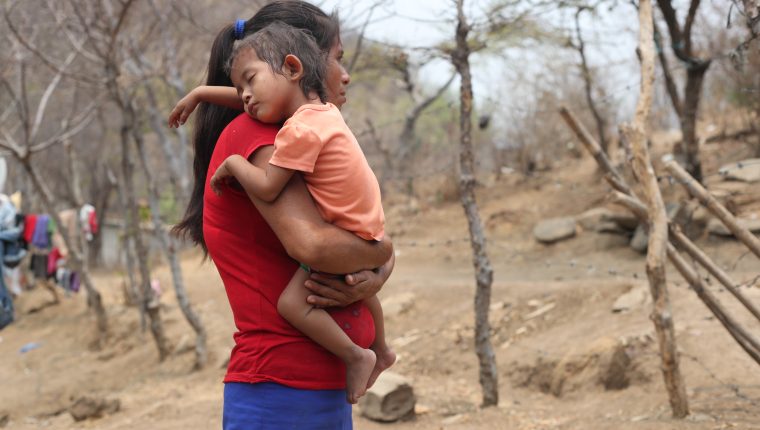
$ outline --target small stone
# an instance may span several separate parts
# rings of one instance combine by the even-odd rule
[[[632,238],[630,242],[630,247],[638,252],[643,254],[646,253],[648,245],[648,235],[643,226],[644,225],[639,225],[636,229]]]
[[[443,425],[449,425],[458,423],[464,420],[465,416],[465,415],[461,414],[457,414],[448,417],[442,420],[441,423]]]
[[[571,217],[566,217],[564,218],[555,218],[541,221],[535,226],[533,232],[534,236],[539,242],[548,244],[570,238],[576,235],[576,226],[575,219]]]
[[[708,222],[707,227],[708,232],[715,235],[728,237],[732,237],[733,233],[718,219],[714,218]],[[738,220],[738,224],[754,233],[760,232],[760,219],[739,218]]]
[[[100,418],[105,415],[117,412],[120,408],[120,401],[116,399],[96,398],[87,396],[83,396],[76,399],[69,408],[69,412],[76,422],[91,418]]]
[[[641,307],[646,303],[648,297],[646,288],[641,287],[635,287],[619,297],[614,303],[612,307],[612,313],[619,313],[624,312]]]
[[[410,414],[414,413],[416,400],[412,386],[405,377],[394,372],[386,371],[380,375],[375,383],[359,401],[360,410],[362,415],[372,420],[384,422],[394,422]]]
[[[725,179],[751,183],[760,181],[760,158],[748,159],[735,163],[725,165],[719,169],[719,172]]]

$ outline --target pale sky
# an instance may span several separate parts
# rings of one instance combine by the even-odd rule
[[[623,105],[623,110],[631,109],[635,103],[638,73],[638,64],[635,54],[637,39],[637,15],[632,7],[620,5],[617,14],[602,10],[595,19],[583,13],[581,23],[587,46],[587,55],[592,66],[605,64],[604,82],[615,94],[607,101]],[[577,54],[568,50],[563,51],[539,46],[532,49],[510,49],[499,55],[475,55],[471,57],[474,93],[478,106],[501,104],[503,109],[518,108],[527,98],[532,96],[531,89],[522,85],[524,81],[519,75],[538,76],[545,72],[545,62],[563,56],[569,56],[573,62],[577,62]],[[455,8],[452,0],[386,0],[373,13],[372,22],[367,28],[365,35],[372,40],[405,46],[431,47],[444,40],[453,40]],[[327,11],[337,8],[344,22],[355,27],[360,26],[366,18],[368,9],[378,0],[322,0],[319,4]],[[421,80],[433,88],[447,80],[452,70],[452,66],[443,60],[421,69]],[[574,15],[572,11],[562,12],[555,11],[542,15],[545,19],[568,31],[574,31]],[[466,3],[465,10],[469,19],[482,19],[484,6],[492,2],[488,0],[471,0]],[[450,88],[458,89],[458,80]]]

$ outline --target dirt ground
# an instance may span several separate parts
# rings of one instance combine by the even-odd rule
[[[681,365],[692,413],[686,420],[672,420],[660,368],[653,326],[648,318],[652,300],[642,300],[627,312],[612,313],[612,303],[629,290],[648,292],[643,256],[628,247],[626,236],[582,232],[572,239],[549,246],[538,244],[531,234],[534,224],[541,218],[575,215],[601,204],[607,188],[595,173],[591,159],[569,160],[563,167],[528,178],[511,174],[480,189],[481,214],[488,230],[488,248],[495,274],[491,306],[494,345],[499,371],[500,405],[482,410],[473,334],[474,279],[466,225],[459,202],[390,206],[387,210],[389,229],[398,250],[396,270],[380,296],[385,300],[406,296],[406,310],[388,315],[387,335],[400,358],[392,370],[409,378],[417,398],[416,414],[405,421],[382,425],[362,418],[355,407],[355,429],[654,429],[760,429],[760,369],[738,346],[672,268],[667,271]],[[0,333],[0,426],[10,429],[220,429],[223,366],[232,344],[233,321],[220,280],[213,266],[193,251],[184,255],[183,266],[189,294],[209,333],[210,360],[205,370],[193,372],[192,334],[175,301],[166,267],[155,269],[163,287],[164,325],[175,347],[172,355],[161,364],[149,332],[141,331],[137,309],[123,305],[121,273],[97,273],[96,279],[109,313],[111,336],[105,348],[93,351],[94,320],[81,294],[34,313],[28,311],[50,300],[47,292],[38,288],[18,298],[19,320]],[[738,280],[750,280],[760,273],[758,261],[735,241],[706,236],[697,242]],[[65,409],[82,394],[120,400],[120,411],[99,419],[76,422]],[[713,282],[711,286],[719,297],[753,333],[758,333],[757,323]],[[760,287],[744,290],[751,299],[760,303]],[[37,348],[21,354],[20,349],[33,341]]]

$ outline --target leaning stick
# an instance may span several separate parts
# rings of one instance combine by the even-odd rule
[[[668,257],[677,269],[687,281],[698,296],[713,314],[727,330],[736,341],[751,357],[756,363],[760,364],[760,344],[751,336],[734,320],[725,312],[717,299],[709,290],[705,288],[701,280],[698,275],[675,249],[672,245],[668,245]]]
[[[587,130],[565,106],[560,107],[560,113],[567,124],[575,133],[578,138],[604,171],[611,175],[612,179],[608,179],[613,186],[618,185],[623,187],[622,191],[630,195],[630,190],[625,183],[624,179],[621,177],[612,165],[609,159],[601,147]]]
[[[711,312],[722,324],[736,341],[756,362],[760,365],[760,343],[742,328],[736,321],[731,318],[717,299],[709,290],[705,288],[699,276],[688,264],[672,245],[668,243],[667,250],[667,255],[676,268]],[[643,222],[647,222],[647,209],[637,198],[614,191],[611,195],[611,200],[626,207]]]
[[[665,164],[666,170],[672,174],[688,191],[692,196],[696,198],[709,210],[724,223],[726,227],[754,253],[760,259],[760,240],[747,229],[740,225],[737,219],[722,205],[700,184],[680,166],[676,162],[671,160]]]
[[[760,365],[760,353],[757,352],[759,348],[752,348],[751,344],[756,344],[748,334],[722,310],[721,306],[703,286],[699,278],[688,265],[681,256],[668,246],[668,256],[684,278],[692,287],[700,298],[742,348]],[[590,136],[587,141],[583,139],[582,134],[577,134],[581,141],[589,152],[599,155],[594,157],[605,174],[605,178],[614,189],[620,193],[613,193],[612,201],[623,205],[627,207],[642,220],[646,220],[646,208],[636,197],[606,157],[602,151],[594,152],[594,148],[600,147]],[[571,114],[562,116],[573,130],[585,130],[581,124],[575,122],[575,117]],[[711,266],[718,267],[708,257],[704,262],[710,262]],[[627,204],[623,201],[630,201],[635,204]],[[585,136],[589,136],[586,132]]]
[[[726,272],[721,269],[698,247],[687,237],[684,235],[676,225],[670,225],[670,234],[676,245],[683,250],[693,258],[709,272],[733,295],[760,321],[760,312],[750,300],[738,289],[738,285]]]
[[[748,298],[737,288],[738,284],[730,278],[728,274],[717,266],[709,257],[686,236],[683,234],[678,226],[671,223],[669,226],[670,237],[676,245],[680,248],[712,274],[730,292],[747,308],[750,313],[760,320],[760,312]],[[611,195],[611,200],[626,207],[634,213],[642,222],[646,222],[646,207],[637,199],[619,192],[613,192]],[[757,348],[760,349],[760,343]]]

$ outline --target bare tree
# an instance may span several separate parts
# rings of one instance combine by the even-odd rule
[[[594,11],[586,6],[579,6],[575,14],[576,43],[570,40],[570,45],[577,50],[581,60],[580,64],[581,74],[584,84],[586,101],[591,111],[595,121],[600,145],[603,151],[607,154],[609,145],[606,137],[606,120],[601,114],[595,103],[593,95],[593,76],[587,61],[585,43],[582,33],[580,23],[580,15],[585,11]]]
[[[21,46],[18,39],[14,39],[14,66],[13,77],[17,84],[12,84],[4,74],[0,74],[0,85],[10,97],[16,112],[16,120],[12,124],[8,119],[0,123],[0,148],[7,150],[22,167],[28,176],[41,201],[42,206],[56,224],[68,249],[69,264],[72,270],[79,273],[87,294],[88,304],[96,314],[97,334],[96,346],[101,346],[107,337],[108,329],[107,317],[100,294],[92,282],[81,242],[73,239],[82,235],[78,231],[70,232],[58,215],[58,202],[33,160],[33,156],[48,150],[54,146],[62,143],[71,149],[71,139],[84,129],[91,120],[102,100],[96,98],[81,110],[74,102],[67,117],[62,120],[59,126],[51,131],[49,126],[43,131],[43,123],[51,123],[44,120],[50,103],[60,90],[60,84],[67,69],[74,61],[78,54],[74,51],[57,67],[57,71],[47,85],[38,100],[31,100],[35,83],[31,83],[29,79],[40,79],[40,76],[29,77],[28,51]],[[10,22],[11,7],[4,9],[5,22]],[[33,113],[31,107],[35,103],[37,107]],[[75,229],[79,230],[79,224],[75,222]]]
[[[471,137],[471,120],[473,103],[472,82],[469,59],[471,50],[468,40],[470,28],[463,10],[464,0],[456,0],[457,13],[456,44],[451,54],[451,60],[461,78],[460,95],[460,176],[459,185],[461,202],[467,218],[473,255],[473,263],[476,275],[475,316],[475,344],[480,367],[479,378],[483,393],[483,407],[498,405],[498,376],[495,356],[490,338],[491,330],[488,318],[493,272],[486,250],[486,243],[483,226],[475,199],[475,188],[476,182],[475,173],[474,152]]]
[[[148,200],[155,233],[168,260],[175,290],[179,305],[186,319],[196,333],[196,356],[195,369],[201,369],[207,361],[206,332],[199,316],[193,310],[185,290],[181,267],[176,250],[176,242],[170,235],[161,218],[158,188],[152,175],[142,137],[138,132],[134,137],[138,154],[145,177],[148,184],[149,192]]]
[[[388,159],[393,160],[391,171],[406,177],[406,191],[410,196],[414,194],[413,183],[414,177],[411,173],[415,162],[417,153],[421,146],[421,142],[418,138],[416,132],[416,125],[421,115],[438,99],[443,96],[455,78],[457,74],[453,73],[446,82],[430,95],[424,96],[414,78],[414,70],[421,66],[415,67],[410,64],[409,55],[402,51],[393,57],[390,65],[402,75],[403,90],[407,93],[413,104],[405,113],[403,124],[398,140],[399,144],[394,152]],[[390,149],[382,148],[383,152],[390,152]]]
[[[680,24],[671,0],[657,0],[658,4],[668,28],[671,41],[670,45],[674,54],[686,67],[686,80],[683,92],[683,101],[676,104],[677,95],[669,91],[671,99],[674,103],[674,107],[681,106],[680,120],[682,135],[682,143],[676,147],[676,155],[682,155],[686,170],[698,180],[702,181],[702,170],[699,152],[699,144],[696,131],[696,123],[703,82],[706,73],[712,62],[712,58],[700,58],[695,55],[692,38],[692,30],[701,0],[691,0],[683,26]]]
[[[141,236],[135,195],[130,148],[130,143],[138,125],[134,98],[137,87],[125,75],[123,63],[130,47],[124,40],[124,34],[129,22],[130,13],[136,8],[136,0],[125,0],[116,4],[106,0],[83,3],[73,0],[63,2],[47,1],[46,6],[54,16],[73,16],[59,30],[61,37],[70,42],[75,50],[88,62],[87,73],[65,73],[69,77],[103,92],[120,113],[120,136],[124,187],[128,212],[127,216],[130,234],[136,249],[136,255],[141,277],[143,307],[150,320],[150,327],[162,361],[168,354],[169,350],[161,319],[158,297],[151,287],[147,248]],[[52,58],[36,46],[31,39],[23,37],[10,20],[6,19],[12,32],[24,46],[35,54],[46,66],[60,73],[64,73]],[[150,33],[155,27],[150,20],[140,20],[143,29],[130,28],[134,34],[141,34],[143,46],[148,43]]]
[[[654,77],[654,56],[652,6],[650,0],[639,0],[639,49],[641,60],[641,88],[633,123],[620,126],[631,146],[633,154],[633,170],[644,194],[647,207],[649,236],[648,243],[646,269],[654,304],[654,308],[651,317],[654,323],[661,354],[663,375],[674,417],[683,418],[689,414],[689,410],[685,387],[679,367],[678,352],[676,346],[672,314],[666,280],[665,262],[668,240],[668,220],[663,201],[647,147],[647,118],[651,108]]]

